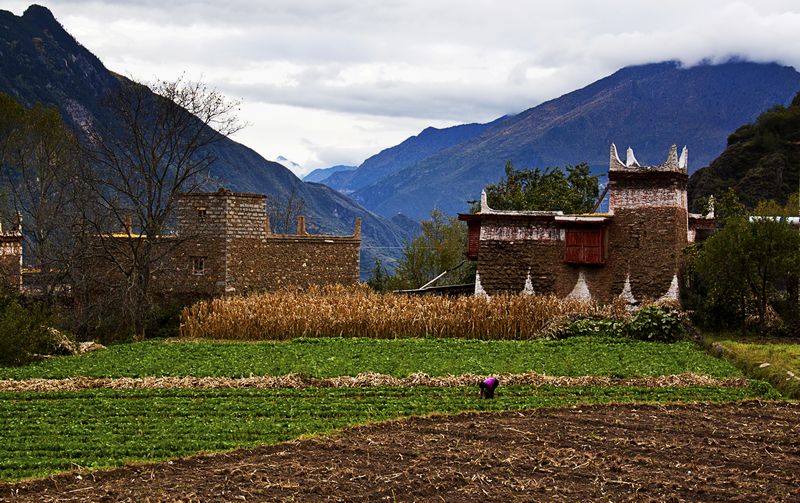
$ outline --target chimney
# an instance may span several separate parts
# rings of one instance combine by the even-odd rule
[[[124,218],[123,229],[123,231],[129,235],[133,234],[132,233],[132,216],[127,214]]]
[[[356,239],[360,239],[361,237],[361,233],[362,219],[358,216],[355,221],[355,226],[354,233],[353,237]]]
[[[303,236],[303,235],[307,235],[304,216],[298,216],[297,221],[297,234]]]

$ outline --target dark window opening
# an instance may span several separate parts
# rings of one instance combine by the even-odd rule
[[[198,220],[200,223],[204,223],[206,219],[206,208],[197,208],[197,216]]]
[[[575,264],[601,264],[605,263],[606,253],[605,254],[604,229],[566,229],[565,250],[564,262]]]
[[[468,229],[468,235],[467,258],[470,260],[477,260],[480,244],[480,239],[481,221],[467,221]]]
[[[205,261],[206,257],[192,257],[192,275],[204,275],[205,271]]]

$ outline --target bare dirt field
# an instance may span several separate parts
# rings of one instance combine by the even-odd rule
[[[750,402],[741,404],[648,406],[617,405],[535,410],[521,413],[470,413],[444,417],[417,418],[349,429],[335,436],[297,441],[266,447],[90,473],[68,473],[37,481],[0,485],[0,499],[47,501],[151,501],[172,500],[195,501],[282,501],[648,501],[800,501],[800,403],[764,403]]]

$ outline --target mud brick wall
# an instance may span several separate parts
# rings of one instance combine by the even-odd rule
[[[177,232],[182,236],[214,235],[219,236],[224,234],[227,226],[226,211],[227,194],[218,192],[219,193],[200,193],[182,194],[177,200]],[[198,213],[199,209],[205,209],[205,217],[201,219]]]
[[[286,287],[298,287],[303,288],[313,285],[338,284],[355,284],[359,281],[360,251],[360,239],[348,237],[304,236],[289,236],[275,235],[262,239],[252,239],[244,238],[232,240],[228,243],[228,288],[237,293],[259,290],[274,290]]]
[[[480,276],[482,288],[490,295],[501,293],[518,293],[523,291],[529,273],[534,292],[538,294],[550,294],[567,295],[577,279],[577,268],[563,263],[564,247],[564,230],[558,227],[552,218],[537,218],[525,219],[486,215],[482,221],[481,228],[477,270]]]
[[[687,227],[688,215],[685,209],[673,207],[616,209],[612,224],[609,228],[609,265],[613,269],[611,289],[618,295],[624,287],[625,278],[629,274],[633,295],[640,301],[646,298],[657,299],[667,292],[675,275],[680,276],[679,272],[682,261],[682,250],[687,244]]]
[[[593,298],[607,302],[613,298],[611,279],[613,269],[610,256],[605,265],[576,265],[563,263],[566,242],[562,240],[554,241],[543,241],[527,240],[507,241],[492,240],[481,242],[478,263],[478,270],[484,290],[490,295],[501,293],[522,293],[529,273],[534,292],[538,294],[554,294],[560,297],[566,297],[575,286],[582,271]]]
[[[21,271],[22,263],[22,236],[13,235],[9,236],[5,235],[0,235],[0,281],[6,287],[16,290],[21,289],[22,279],[22,275]]]
[[[353,236],[290,235],[268,234],[266,228],[266,196],[258,194],[235,193],[222,190],[214,193],[182,194],[177,203],[178,234],[158,239],[154,256],[162,257],[152,269],[151,282],[153,292],[185,298],[213,296],[283,288],[325,284],[353,284],[359,281],[360,233]],[[101,294],[123,285],[126,280],[107,257],[107,251],[123,262],[129,254],[130,238],[126,237],[97,239],[95,258],[84,265],[98,277],[90,288]],[[194,272],[194,259],[203,257],[203,274]]]
[[[639,301],[659,298],[669,291],[674,275],[680,276],[683,249],[687,244],[687,225],[688,215],[685,209],[677,207],[645,207],[628,209],[617,209],[607,225],[606,259],[603,265],[577,265],[564,263],[565,243],[562,230],[554,222],[530,221],[526,223],[486,216],[482,223],[480,247],[477,267],[482,287],[489,295],[522,292],[529,273],[534,293],[564,297],[572,293],[581,272],[593,299],[609,303],[623,291],[626,278],[630,278],[632,293]]]

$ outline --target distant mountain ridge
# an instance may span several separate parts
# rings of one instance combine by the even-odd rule
[[[624,68],[587,86],[513,116],[502,118],[487,125],[474,136],[445,148],[434,150],[431,154],[354,191],[351,195],[369,209],[388,216],[401,213],[415,219],[425,219],[434,206],[450,214],[467,210],[467,201],[477,199],[483,187],[500,179],[505,161],[510,159],[519,167],[546,167],[587,162],[601,174],[607,166],[609,145],[633,146],[641,163],[660,163],[671,144],[688,145],[690,171],[708,164],[725,148],[727,136],[740,125],[753,120],[759,113],[777,104],[787,104],[800,88],[800,74],[794,68],[773,64],[738,62],[682,68],[677,62],[665,62]]]
[[[21,17],[0,9],[0,91],[10,94],[27,106],[40,102],[58,107],[65,119],[84,133],[98,121],[111,122],[115,120],[102,104],[103,97],[115,91],[119,86],[130,85],[130,81],[107,70],[101,61],[66,32],[48,9],[32,4]],[[308,227],[311,232],[346,234],[353,232],[354,219],[363,218],[362,273],[365,277],[378,256],[386,264],[391,265],[405,241],[416,229],[404,229],[392,222],[365,209],[350,199],[323,185],[302,182],[285,167],[265,159],[251,149],[230,139],[224,139],[211,147],[217,159],[210,172],[226,188],[237,191],[264,193],[274,200],[283,201],[291,194],[304,198]]]
[[[477,136],[493,125],[493,123],[482,124],[472,123],[440,129],[432,127],[428,127],[418,134],[409,138],[397,145],[383,150],[365,160],[354,172],[340,173],[325,179],[323,183],[343,192],[350,193],[371,185],[388,176],[398,172],[442,150],[462,143]]]
[[[282,165],[294,173],[298,172],[303,170],[303,167],[299,164],[281,155],[280,155],[273,161]]]
[[[337,165],[327,168],[322,168],[314,169],[303,177],[303,181],[310,182],[323,182],[328,178],[333,175],[340,172],[347,172],[355,170],[356,166]]]

